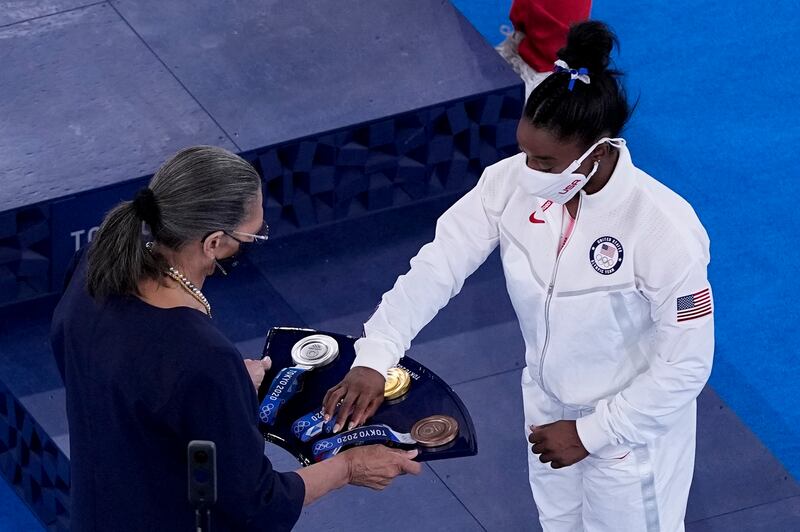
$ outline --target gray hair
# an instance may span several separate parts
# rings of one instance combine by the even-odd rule
[[[148,189],[142,189],[134,201],[121,202],[107,214],[92,242],[89,252],[87,281],[89,293],[97,299],[111,295],[138,294],[138,283],[145,279],[160,279],[167,266],[163,258],[156,252],[151,253],[145,247],[145,241],[150,240],[177,251],[190,241],[200,241],[211,232],[234,229],[244,221],[249,201],[255,200],[261,185],[260,177],[253,166],[238,156],[222,148],[210,146],[196,146],[182,150],[165,162],[152,178]]]

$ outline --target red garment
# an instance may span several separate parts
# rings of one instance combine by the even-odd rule
[[[556,52],[566,44],[566,37],[571,24],[588,19],[591,9],[591,0],[514,0],[510,12],[510,18],[515,29],[525,34],[525,38],[519,44],[519,53],[523,60],[538,72],[550,72],[556,59]]]

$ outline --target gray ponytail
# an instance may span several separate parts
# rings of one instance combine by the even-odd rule
[[[251,165],[236,155],[221,148],[209,146],[197,146],[182,150],[170,159],[156,172],[148,188],[140,192],[134,201],[122,202],[108,213],[93,240],[89,251],[87,280],[89,293],[97,299],[113,295],[138,294],[138,284],[145,279],[159,279],[168,265],[157,252],[150,252],[145,247],[146,241],[152,240],[177,252],[188,242],[201,239],[209,233],[220,230],[232,230],[244,220],[249,202],[255,199],[261,184],[258,174]]]

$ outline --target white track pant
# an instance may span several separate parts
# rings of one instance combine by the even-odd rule
[[[683,524],[694,465],[696,425],[696,403],[693,402],[673,429],[651,445],[634,448],[621,446],[608,456],[600,457],[591,455],[575,465],[560,469],[552,469],[549,464],[542,464],[528,447],[529,475],[531,487],[543,530],[549,532],[675,532],[685,530]],[[529,433],[528,426],[548,423],[564,419],[571,420],[587,415],[590,411],[570,410],[557,403],[544,393],[524,369],[522,383],[525,418],[525,442]]]

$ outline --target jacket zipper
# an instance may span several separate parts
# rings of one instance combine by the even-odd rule
[[[550,338],[549,311],[560,260],[571,240],[572,236],[575,232],[580,214],[582,202],[582,198],[579,197],[578,207],[572,231],[561,249],[557,251],[557,255],[548,289],[545,305],[545,318],[546,332],[544,344],[540,358],[539,369],[539,384],[541,389],[549,396],[555,399],[551,392],[544,386],[543,369]],[[557,245],[560,245],[562,236],[560,235]]]

